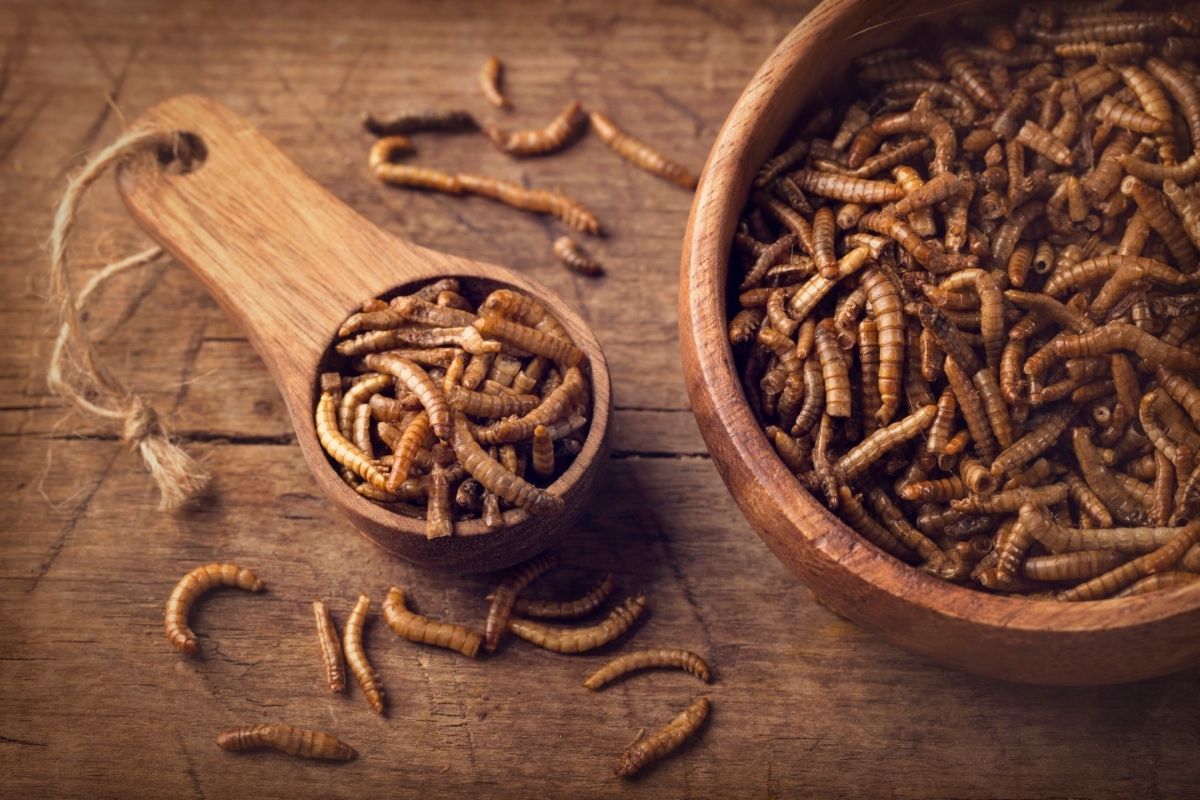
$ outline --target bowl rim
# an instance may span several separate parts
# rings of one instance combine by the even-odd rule
[[[886,593],[891,599],[942,618],[997,629],[1052,634],[1118,630],[1144,626],[1200,610],[1200,583],[1144,595],[1075,603],[1049,603],[969,589],[926,574],[895,559],[868,542],[814,498],[784,466],[746,402],[726,331],[727,278],[734,226],[749,192],[750,181],[762,160],[750,151],[772,152],[799,111],[784,97],[797,55],[831,29],[845,28],[853,17],[882,5],[861,0],[823,0],[782,39],[748,84],[727,117],[714,142],[695,196],[683,242],[679,299],[679,333],[688,393],[700,432],[735,501],[767,544],[778,529],[789,529],[797,540],[789,543],[808,564],[808,577],[832,571],[867,593]],[[756,518],[761,512],[761,505],[779,521],[768,533]],[[882,6],[911,13],[913,5],[936,7],[940,4],[890,2]],[[813,511],[820,520],[822,530],[813,530]],[[807,519],[797,512],[805,507],[811,515]],[[767,134],[773,124],[779,133]],[[734,480],[742,482],[735,493]]]

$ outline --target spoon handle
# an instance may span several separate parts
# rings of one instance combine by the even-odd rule
[[[187,173],[166,170],[152,152],[127,162],[118,173],[118,186],[128,210],[148,234],[201,278],[209,292],[241,325],[282,386],[298,380],[310,388],[321,357],[338,325],[357,304],[403,283],[450,272],[471,272],[462,261],[406,243],[378,229],[309,177],[245,119],[213,100],[196,96],[181,96],[151,108],[138,122],[192,134],[203,144],[203,161]]]

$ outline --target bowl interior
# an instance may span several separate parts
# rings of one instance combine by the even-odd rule
[[[1009,4],[974,2],[953,4],[826,0],[800,22],[764,63],[728,117],[713,147],[692,209],[681,263],[680,332],[688,389],[699,426],[717,466],[740,507],[772,550],[827,606],[893,642],[956,666],[1010,680],[1062,684],[1123,682],[1162,674],[1200,663],[1200,586],[1102,602],[1063,604],[992,595],[943,582],[903,564],[873,547],[810,496],[780,461],[746,402],[726,334],[727,283],[732,237],[754,175],[813,99],[835,90],[853,57],[883,46],[906,43],[920,49],[917,27],[955,14]],[[1120,655],[1113,649],[1137,644],[1143,649]]]

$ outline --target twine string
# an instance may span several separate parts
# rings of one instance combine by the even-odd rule
[[[51,393],[68,399],[83,412],[122,424],[122,439],[139,454],[161,493],[160,509],[175,510],[205,492],[211,480],[210,473],[173,441],[155,409],[129,388],[100,360],[81,316],[89,300],[101,286],[118,274],[152,264],[164,255],[160,247],[153,247],[106,266],[90,277],[79,295],[74,295],[67,255],[68,243],[81,204],[89,188],[112,167],[141,152],[166,149],[179,158],[188,145],[179,135],[155,128],[140,128],[128,131],[94,157],[70,179],[55,214],[50,239],[50,277],[49,300],[56,313],[59,328],[46,375]]]

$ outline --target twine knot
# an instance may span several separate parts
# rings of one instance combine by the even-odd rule
[[[152,407],[146,406],[140,398],[135,398],[126,418],[123,431],[123,441],[129,445],[131,449],[137,447],[144,440],[154,432],[162,433],[157,413]]]

